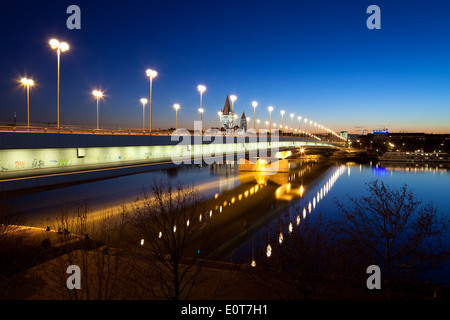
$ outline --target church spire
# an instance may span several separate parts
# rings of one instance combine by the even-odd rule
[[[223,115],[229,115],[231,110],[230,102],[229,99],[228,94],[226,100],[225,105],[223,111]]]

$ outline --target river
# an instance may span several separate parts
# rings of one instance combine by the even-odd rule
[[[251,263],[255,248],[265,247],[264,243],[255,244],[255,240],[261,242],[262,237],[271,225],[282,223],[296,227],[296,215],[322,213],[326,218],[336,214],[335,198],[346,204],[348,194],[356,198],[365,192],[364,183],[377,179],[397,187],[407,184],[423,202],[432,201],[439,213],[448,215],[450,211],[450,202],[448,198],[448,188],[450,181],[448,166],[427,166],[419,167],[397,166],[383,166],[377,163],[363,164],[350,163],[340,164],[333,163],[325,164],[312,161],[297,161],[290,162],[290,172],[271,176],[264,176],[258,173],[240,172],[237,164],[204,166],[194,165],[165,170],[154,171],[59,188],[14,197],[10,200],[17,208],[27,225],[45,228],[49,219],[55,217],[62,206],[62,198],[67,197],[85,199],[93,212],[102,212],[135,200],[154,179],[159,181],[168,179],[196,186],[205,198],[219,203],[228,202],[224,207],[224,214],[231,216],[223,230],[221,244],[217,243],[216,259],[230,262]],[[436,282],[450,284],[450,262],[443,267],[428,274]],[[279,212],[289,213],[283,215]]]

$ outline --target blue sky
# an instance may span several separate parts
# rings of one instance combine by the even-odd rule
[[[11,122],[16,112],[18,122],[26,122],[26,92],[17,82],[25,75],[37,82],[31,93],[31,122],[56,122],[56,53],[47,45],[50,38],[56,38],[68,42],[71,48],[61,56],[61,125],[96,126],[96,104],[91,94],[92,90],[101,88],[106,96],[100,103],[100,122],[102,127],[142,128],[142,107],[138,100],[149,95],[149,84],[144,72],[149,67],[159,72],[153,84],[153,128],[173,127],[175,120],[174,102],[180,104],[179,127],[192,128],[194,120],[198,120],[199,96],[196,86],[202,83],[208,88],[203,97],[205,127],[218,126],[217,112],[223,107],[227,93],[238,95],[234,111],[253,117],[252,100],[258,101],[257,116],[262,121],[269,120],[268,106],[273,105],[272,122],[280,122],[280,110],[310,119],[338,131],[360,132],[362,128],[372,130],[386,126],[392,131],[450,133],[450,1],[383,1],[379,0],[305,1],[220,1],[165,1],[18,1],[2,4],[0,24],[2,44],[0,50],[0,122]],[[66,26],[66,8],[73,3],[81,8],[81,30],[69,30]],[[370,30],[366,27],[367,7],[376,3],[381,9],[381,30]]]

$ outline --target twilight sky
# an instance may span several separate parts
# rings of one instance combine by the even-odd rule
[[[56,92],[57,62],[56,53],[47,43],[53,38],[68,42],[70,50],[61,55],[61,125],[80,125],[96,127],[96,103],[91,93],[95,89],[102,89],[106,96],[100,103],[100,125],[104,128],[142,128],[142,106],[138,100],[149,95],[149,82],[144,71],[150,67],[159,73],[153,84],[153,129],[175,127],[174,103],[180,103],[179,127],[192,128],[194,120],[200,120],[198,111],[200,100],[196,85],[203,84],[208,88],[203,97],[204,127],[218,126],[217,112],[223,107],[227,93],[238,95],[234,111],[253,117],[252,99],[258,101],[257,118],[263,122],[269,119],[268,105],[273,105],[272,122],[281,123],[280,110],[287,111],[283,122],[288,125],[290,112],[315,121],[336,131],[346,130],[352,133],[388,127],[390,131],[450,133],[450,1],[408,0],[340,0],[279,1],[224,0],[68,1],[15,1],[3,2],[0,14],[0,123],[11,123],[16,112],[18,122],[26,122],[26,93],[18,82],[24,75],[36,81],[31,93],[31,123],[56,122]],[[381,30],[370,30],[366,27],[367,7],[373,3],[381,8]],[[68,30],[66,8],[73,3],[81,8],[81,30]],[[150,118],[146,107],[146,128]]]

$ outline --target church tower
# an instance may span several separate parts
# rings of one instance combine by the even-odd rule
[[[227,95],[223,111],[222,110],[222,115],[220,120],[221,124],[221,129],[226,130],[232,129],[233,125],[233,116],[231,111],[231,107],[228,95]]]
[[[247,132],[247,119],[245,115],[245,112],[243,112],[243,113],[240,120],[240,129],[244,130],[243,131],[243,132]]]

